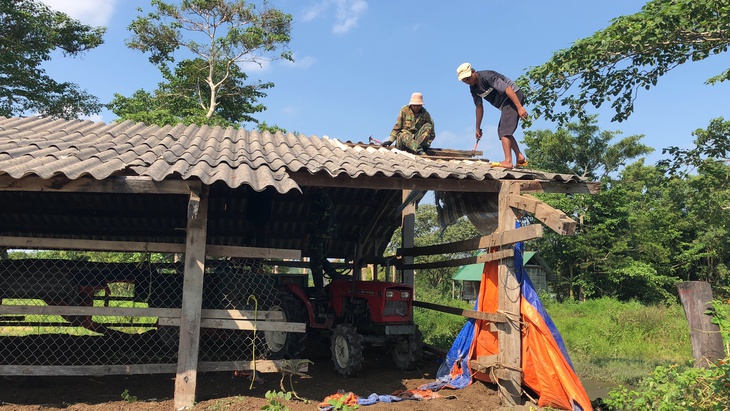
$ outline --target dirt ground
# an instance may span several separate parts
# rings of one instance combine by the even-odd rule
[[[61,409],[71,411],[174,411],[174,375],[159,375],[110,376],[100,377],[0,377],[0,411],[48,411]],[[287,376],[283,381],[286,391],[294,391],[302,400],[282,401],[291,411],[318,410],[318,405],[328,396],[343,390],[365,398],[372,393],[391,394],[400,390],[415,389],[423,384],[435,381],[440,359],[434,355],[427,355],[422,366],[416,370],[404,372],[394,368],[387,353],[371,350],[365,352],[364,369],[358,377],[342,379],[334,370],[327,347],[308,346],[303,357],[312,360],[306,377],[293,377],[291,384]],[[250,388],[251,381],[245,377],[235,375],[231,372],[198,373],[195,411],[239,411],[260,410],[268,403],[264,395],[268,390],[281,391],[282,374],[260,374],[263,380]],[[500,405],[495,385],[476,382],[469,387],[459,390],[444,389],[438,392],[442,397],[424,401],[406,400],[394,403],[378,403],[359,408],[367,411],[390,410],[439,411],[497,410]],[[136,398],[135,402],[122,400],[124,391]]]

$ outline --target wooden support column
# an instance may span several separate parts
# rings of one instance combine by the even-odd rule
[[[710,284],[702,281],[688,281],[677,284],[680,299],[689,325],[694,364],[695,368],[709,368],[710,364],[715,364],[724,357],[724,347],[719,326],[712,323],[712,316],[706,313],[712,308],[713,294]]]
[[[415,215],[416,209],[415,204],[412,202],[404,206],[402,213],[402,248],[410,248],[414,246],[415,226]],[[413,269],[403,269],[403,275],[402,282],[412,287],[415,286]],[[405,255],[403,263],[406,264],[413,264],[414,257]],[[406,200],[411,192],[411,190],[402,190],[402,201]]]
[[[520,308],[521,290],[515,274],[514,261],[513,256],[500,260],[499,269],[498,311],[507,316],[507,322],[498,324],[499,363],[505,368],[499,375],[499,392],[500,400],[503,406],[521,405],[522,384],[521,367],[521,327]],[[520,186],[517,182],[503,181],[500,186],[498,206],[499,232],[504,233],[515,229],[517,218],[515,211],[509,205],[509,195],[520,195]],[[500,247],[501,251],[512,250],[513,245],[504,245]]]
[[[180,321],[180,338],[178,356],[177,373],[175,383],[174,405],[176,410],[192,409],[194,405],[197,377],[201,315],[207,229],[208,187],[204,185],[200,191],[191,190],[188,206],[188,219],[186,231],[186,241],[182,305]]]

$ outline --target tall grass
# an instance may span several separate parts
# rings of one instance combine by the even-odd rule
[[[447,350],[450,348],[455,338],[466,322],[466,318],[451,314],[443,313],[428,309],[418,308],[414,308],[414,320],[418,325],[424,336],[424,342],[439,348]],[[473,309],[473,306],[464,301],[441,296],[433,292],[430,293],[419,290],[418,300],[427,302],[466,309]]]
[[[692,359],[692,354],[688,324],[681,305],[676,304],[665,306],[645,306],[637,302],[620,302],[609,297],[581,302],[558,303],[550,301],[545,302],[546,309],[553,320],[564,341],[576,371],[580,377],[592,380],[634,385],[658,366],[685,362]]]

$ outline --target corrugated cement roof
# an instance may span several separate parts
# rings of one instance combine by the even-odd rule
[[[548,173],[532,170],[493,168],[485,160],[430,158],[426,156],[417,156],[396,149],[341,141],[324,137],[250,131],[240,129],[202,126],[149,126],[128,121],[110,124],[78,120],[57,120],[39,117],[17,118],[0,117],[0,175],[6,174],[16,179],[36,175],[44,179],[61,175],[71,179],[88,176],[101,180],[112,175],[130,175],[145,176],[157,181],[176,176],[183,179],[197,178],[209,185],[220,181],[232,188],[248,185],[258,192],[271,185],[280,193],[301,189],[288,173],[307,170],[311,174],[325,172],[333,177],[345,175],[354,178],[362,175],[407,178],[468,179],[475,180],[524,179],[561,182],[586,180],[572,175]]]

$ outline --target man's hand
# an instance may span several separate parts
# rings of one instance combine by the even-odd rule
[[[392,146],[393,141],[387,140],[389,141],[384,141],[381,145],[381,146],[386,147],[390,146],[391,144]]]
[[[482,129],[480,128],[476,130],[475,135],[477,141],[483,136]]]
[[[524,107],[520,106],[518,109],[518,114],[523,120],[527,118],[528,116],[528,114]]]

